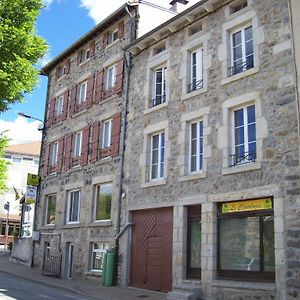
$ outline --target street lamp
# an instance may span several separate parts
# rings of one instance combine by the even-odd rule
[[[30,119],[36,120],[41,122],[42,123],[42,127],[41,128],[39,125],[38,130],[41,131],[44,129],[44,121],[42,120],[27,114],[23,113],[24,112],[19,112],[18,115],[25,118]]]

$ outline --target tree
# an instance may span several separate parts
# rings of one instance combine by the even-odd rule
[[[31,91],[37,83],[39,71],[36,65],[39,59],[43,57],[47,49],[47,44],[41,37],[37,36],[35,29],[35,23],[41,8],[43,7],[42,0],[1,0],[0,3],[0,113],[8,109],[9,105],[18,102],[22,102],[25,94]]]
[[[4,156],[4,152],[6,148],[8,145],[9,139],[1,133],[0,136],[0,193],[2,193],[6,191],[7,189],[6,183],[7,179],[7,165],[10,163],[3,158]]]

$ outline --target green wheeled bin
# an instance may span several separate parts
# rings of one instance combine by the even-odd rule
[[[106,262],[104,259],[105,267],[105,271],[104,269],[104,265],[103,267],[103,271],[104,285],[106,286],[110,286],[114,285],[115,271],[116,258],[116,254],[114,250],[110,250],[105,254],[106,258]]]
[[[104,255],[103,260],[102,276],[102,283],[103,287],[105,285],[105,281],[107,270],[107,251]]]

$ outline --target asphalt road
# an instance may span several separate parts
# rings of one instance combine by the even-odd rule
[[[48,287],[44,285],[21,279],[16,277],[0,274],[0,300],[94,300],[95,298],[86,297],[81,295],[76,294],[63,290]]]

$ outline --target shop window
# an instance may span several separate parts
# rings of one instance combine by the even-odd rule
[[[239,73],[243,72],[254,67],[254,59],[253,44],[253,40],[252,25],[246,25],[248,26],[243,26],[237,29],[230,32],[231,50],[231,65],[229,68],[229,72],[228,76],[232,76]]]
[[[112,192],[112,184],[108,183],[110,184],[104,184],[98,185],[96,186],[95,197],[95,214],[94,219],[95,221],[104,220],[110,220],[111,218],[111,212]]]
[[[187,206],[188,217],[188,221],[187,244],[187,279],[201,279],[201,206],[199,205]]]
[[[91,271],[98,271],[102,272],[103,268],[103,265],[104,255],[107,251],[109,248],[109,244],[107,243],[92,243],[91,263]]]
[[[275,277],[275,262],[274,239],[274,225],[273,204],[271,198],[223,203],[219,205],[218,214],[218,277],[237,279],[265,280],[274,281]]]

